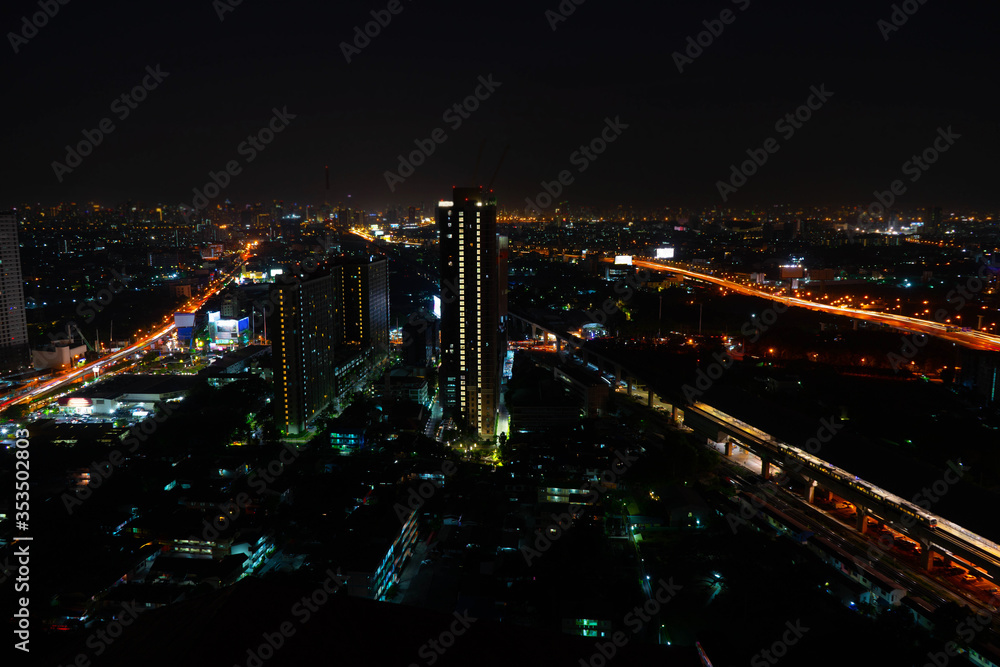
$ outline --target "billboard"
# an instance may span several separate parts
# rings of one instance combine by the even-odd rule
[[[810,280],[834,280],[837,276],[838,272],[834,269],[809,269],[809,276]]]
[[[267,273],[263,271],[256,271],[244,270],[241,275],[241,280],[259,281],[263,281],[267,278]]]
[[[655,259],[669,259],[674,258],[674,248],[657,248],[655,252]]]
[[[632,265],[632,255],[617,255],[615,257],[614,264],[619,265]]]
[[[804,278],[804,267],[797,265],[784,265],[780,267],[781,271],[781,279],[792,278]]]
[[[195,313],[176,312],[174,325],[179,328],[188,327],[193,327],[195,323]]]
[[[241,334],[245,332],[249,329],[249,318],[244,318],[240,320],[230,319],[219,319],[210,323],[210,337],[213,343],[218,344],[236,344],[240,342]]]
[[[208,314],[208,322],[210,323],[219,321],[221,317],[221,311],[209,311]]]

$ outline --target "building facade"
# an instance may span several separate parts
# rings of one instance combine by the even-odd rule
[[[17,225],[16,216],[12,213],[0,213],[0,371],[14,370],[27,365],[30,361],[25,311],[24,286],[17,235]]]
[[[277,418],[278,427],[288,434],[302,433],[310,420],[319,414],[335,396],[335,346],[336,316],[334,275],[330,273],[310,279],[276,284],[272,289],[271,302],[275,306],[268,327],[272,345]]]
[[[359,259],[344,259],[337,261],[334,270],[336,284],[338,319],[338,344],[368,348],[387,356],[389,347],[389,310],[388,261],[384,258],[367,257]]]
[[[440,384],[442,403],[456,417],[464,421],[482,437],[494,438],[501,385],[502,359],[506,350],[505,307],[506,272],[501,278],[501,264],[505,263],[496,231],[496,204],[485,199],[482,187],[466,188],[455,187],[451,201],[441,201],[436,209],[440,241],[441,306],[441,361]]]

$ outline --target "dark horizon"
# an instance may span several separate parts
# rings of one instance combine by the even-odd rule
[[[7,106],[3,203],[140,200],[184,204],[232,159],[240,171],[213,201],[347,201],[368,209],[433,202],[456,183],[492,184],[504,206],[522,208],[566,169],[573,179],[558,197],[572,204],[699,207],[852,202],[865,205],[899,178],[907,185],[898,206],[998,207],[992,181],[998,144],[991,19],[977,3],[923,4],[896,29],[889,29],[893,3],[809,6],[743,0],[679,8],[583,3],[561,21],[553,18],[560,3],[524,8],[510,5],[484,10],[456,4],[431,10],[400,0],[392,15],[388,3],[286,4],[277,11],[248,1],[222,12],[222,1],[166,10],[120,2],[97,7],[67,3],[32,34],[22,20],[40,11],[36,1],[5,6],[7,83],[16,101]],[[724,202],[717,183],[771,136],[779,149]],[[932,144],[940,127],[962,136],[916,181],[910,181],[903,164]],[[66,163],[66,145],[76,145],[106,117],[114,127],[75,169],[58,179],[52,162]],[[775,127],[781,118],[806,102],[814,85],[832,93],[793,134]],[[386,172],[399,169],[399,155],[418,150],[416,142],[434,149],[406,180],[388,185]],[[572,154],[617,118],[620,131],[595,160]],[[277,108],[285,125],[262,150],[240,150],[242,141],[271,122]],[[374,12],[386,23],[364,48],[344,48]],[[691,61],[674,62],[691,37],[709,29],[719,32]],[[131,105],[119,98],[146,80],[145,100]],[[452,106],[479,91],[475,110],[464,114]]]

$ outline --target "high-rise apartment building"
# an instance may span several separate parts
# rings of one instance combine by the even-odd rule
[[[389,347],[389,311],[388,260],[384,258],[365,257],[339,259],[333,267],[337,299],[338,323],[338,344],[346,346],[357,346],[381,355],[387,355]]]
[[[272,347],[276,404],[276,418],[279,428],[290,435],[304,432],[308,422],[322,411],[335,397],[335,371],[336,305],[335,272],[324,275],[277,284],[272,289],[271,298],[274,308],[268,326]]]
[[[496,202],[485,200],[482,187],[464,188],[455,187],[451,201],[439,201],[436,216],[440,239],[440,266],[442,298],[440,387],[443,405],[456,417],[465,421],[484,437],[494,437],[501,384],[502,358],[506,350],[505,305],[506,274],[501,275],[501,265],[507,258],[500,253],[496,227]]]
[[[16,216],[12,213],[0,213],[0,370],[13,370],[28,364],[30,360],[26,322],[25,304],[19,246],[17,239],[17,225]]]

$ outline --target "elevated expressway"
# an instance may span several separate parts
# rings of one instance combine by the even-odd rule
[[[634,258],[631,265],[647,270],[673,273],[689,279],[710,283],[738,293],[780,302],[788,306],[794,306],[835,315],[879,323],[901,330],[913,333],[931,335],[973,349],[992,351],[1000,351],[1000,336],[978,331],[956,331],[954,326],[930,320],[871,310],[859,309],[830,305],[786,295],[779,294],[734,282],[709,273],[693,271],[676,266]],[[612,258],[606,258],[602,261],[613,262]]]
[[[980,576],[984,575],[995,582],[1000,581],[1000,546],[952,522],[890,492],[880,488],[797,447],[784,443],[740,420],[703,403],[696,403],[684,408],[684,424],[700,436],[724,445],[726,454],[730,456],[734,445],[745,449],[760,458],[763,477],[770,478],[776,469],[808,488],[807,495],[810,503],[814,502],[816,491],[829,492],[854,504],[857,509],[856,528],[864,534],[873,522],[908,536],[920,544],[921,563],[928,571],[933,565],[932,554],[938,554],[954,561],[956,557],[977,568]],[[944,472],[945,478],[962,475],[962,471],[956,467]]]

